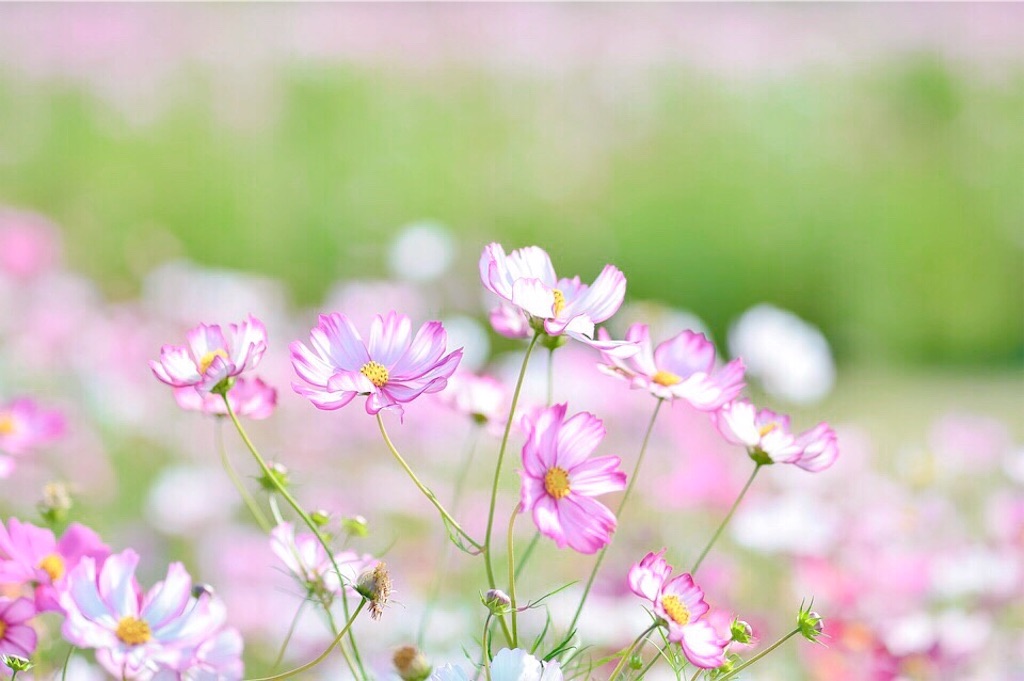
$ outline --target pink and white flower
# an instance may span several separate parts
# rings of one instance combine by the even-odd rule
[[[277,404],[277,390],[258,378],[249,378],[239,377],[228,391],[226,396],[235,414],[240,417],[247,417],[255,420],[266,419],[272,414]],[[222,397],[213,393],[200,393],[191,387],[180,387],[173,390],[175,400],[180,408],[191,411],[199,411],[208,415],[227,416],[227,408]]]
[[[461,413],[472,418],[481,424],[502,420],[505,416],[503,407],[507,398],[507,391],[501,382],[491,376],[479,375],[465,371],[457,373],[450,378],[447,389],[440,397],[441,401]]]
[[[123,678],[148,678],[161,669],[180,671],[191,667],[195,651],[220,633],[225,614],[222,605],[208,594],[193,597],[191,577],[180,563],[171,563],[166,578],[144,594],[135,577],[139,556],[131,549],[112,555],[99,567],[93,558],[84,558],[68,577],[68,581],[60,593],[60,601],[67,615],[61,631],[69,642],[79,647],[96,649],[96,659],[110,673]]]
[[[271,548],[274,553],[306,589],[322,588],[333,594],[341,594],[339,578],[326,552],[318,539],[310,532],[296,533],[293,525],[288,522],[282,522],[271,531]],[[341,551],[334,554],[335,560],[347,593],[356,594],[354,587],[360,574],[376,565],[377,560],[367,554],[361,556],[352,551]]]
[[[700,411],[713,411],[736,398],[744,386],[744,365],[741,359],[735,359],[716,371],[716,354],[714,346],[703,334],[686,330],[658,345],[653,351],[648,326],[644,324],[633,324],[627,331],[625,340],[636,344],[639,350],[633,357],[623,358],[607,353],[601,353],[605,363],[598,368],[611,375],[625,378],[633,389],[646,389],[659,399],[683,398]],[[605,329],[599,329],[600,340],[611,340]]]
[[[267,336],[265,327],[260,320],[251,315],[239,324],[231,324],[224,328],[219,325],[201,324],[187,333],[187,346],[162,346],[160,360],[150,360],[149,364],[155,376],[163,382],[176,388],[193,387],[198,393],[208,393],[224,381],[256,367],[267,348]]]
[[[555,661],[543,662],[524,650],[506,648],[499,651],[494,657],[489,666],[489,677],[494,681],[563,681],[563,675],[560,664]],[[469,681],[471,677],[462,668],[447,664],[433,671],[429,681]]]
[[[555,541],[559,548],[568,546],[582,553],[593,554],[609,543],[616,526],[616,518],[611,511],[592,497],[625,489],[627,475],[618,469],[621,460],[615,456],[589,458],[606,433],[602,421],[590,413],[582,412],[566,419],[567,404],[558,404],[522,419],[528,437],[522,451],[521,490],[521,511],[532,511],[534,521],[541,533]]]
[[[65,585],[67,573],[76,567],[81,560],[88,557],[102,562],[109,554],[109,549],[94,531],[78,523],[71,523],[58,542],[52,531],[10,518],[5,526],[0,522],[0,584],[24,586],[34,589],[35,607],[38,611],[60,610],[56,592]]]
[[[405,315],[393,311],[384,316],[377,315],[371,324],[368,340],[364,340],[346,315],[335,313],[320,316],[318,325],[312,329],[310,348],[297,340],[290,345],[292,364],[301,381],[292,384],[296,392],[307,397],[318,409],[333,410],[345,406],[357,396],[366,396],[365,410],[370,414],[376,414],[383,410],[394,410],[400,415],[404,412],[402,404],[410,402],[425,393],[435,393],[444,389],[462,358],[462,349],[446,354],[447,334],[439,321],[426,322],[413,337],[411,320]]]
[[[17,655],[26,658],[32,658],[38,642],[38,634],[29,622],[33,618],[38,614],[35,606],[31,600],[26,598],[13,599],[0,596],[0,653]]]
[[[518,249],[507,255],[501,245],[493,242],[484,249],[478,265],[483,286],[501,299],[502,304],[491,313],[492,323],[498,333],[517,338],[528,337],[531,330],[540,330],[551,336],[566,335],[605,352],[628,356],[636,352],[635,345],[627,341],[595,340],[595,325],[609,319],[620,307],[624,299],[626,280],[622,272],[612,265],[606,265],[592,285],[583,284],[578,276],[571,279],[556,277],[549,255],[542,249],[535,246]]]
[[[670,641],[680,644],[687,659],[696,666],[707,669],[720,667],[725,661],[725,653],[730,640],[722,636],[708,621],[700,619],[710,610],[704,599],[704,592],[694,583],[690,573],[684,573],[671,578],[673,568],[664,560],[664,549],[657,553],[648,553],[642,560],[631,567],[627,579],[630,590],[635,594],[651,602],[654,610],[668,628],[668,637]]]
[[[18,456],[26,454],[38,447],[49,443],[61,437],[66,431],[66,420],[61,412],[44,408],[32,399],[26,398],[19,398],[0,406],[0,477],[7,477],[3,473],[13,468],[13,462],[3,464],[4,454]]]
[[[729,404],[713,414],[715,424],[722,436],[731,443],[746,446],[752,459],[759,463],[791,463],[809,471],[816,472],[824,470],[831,466],[838,456],[837,438],[832,428],[825,421],[798,435],[791,433],[789,417],[767,409],[757,410],[749,401],[741,400]]]

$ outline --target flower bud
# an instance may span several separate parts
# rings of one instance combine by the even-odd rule
[[[490,589],[483,596],[482,601],[492,614],[499,616],[503,615],[508,612],[511,606],[511,598],[504,592],[498,589]]]
[[[628,661],[628,665],[631,670],[638,671],[644,667],[644,661],[642,657],[639,653],[632,653]]]
[[[414,646],[402,646],[396,650],[393,656],[393,664],[400,678],[404,681],[425,681],[432,672],[432,666],[422,652]]]
[[[21,656],[10,654],[0,655],[0,661],[11,670],[16,673],[32,669],[34,665],[31,661]]]
[[[364,571],[359,577],[356,584],[356,591],[369,602],[372,619],[379,619],[388,600],[392,586],[389,574],[385,563],[381,560],[374,568]]]
[[[259,483],[264,490],[272,493],[277,492],[279,488],[287,488],[289,484],[289,478],[288,480],[289,470],[282,464],[274,462],[269,465],[269,471],[259,478]]]
[[[192,598],[201,599],[202,597],[213,598],[215,594],[214,587],[205,583],[197,583],[193,585],[191,592]]]
[[[364,538],[369,535],[368,523],[366,519],[360,515],[353,516],[344,518],[341,523],[342,527],[347,534]]]
[[[798,616],[797,625],[802,636],[813,642],[817,642],[817,640],[823,633],[823,619],[818,613],[810,609],[811,603],[805,608],[802,603]]]
[[[738,619],[734,619],[730,627],[731,640],[738,643],[745,644],[749,644],[753,639],[753,634],[752,627],[746,622]]]
[[[329,511],[322,509],[317,509],[310,514],[311,521],[319,527],[325,527],[330,522],[331,516]]]
[[[45,522],[51,526],[55,526],[66,520],[68,513],[72,506],[72,500],[67,485],[61,482],[50,482],[43,487],[43,498],[37,505],[38,511]]]

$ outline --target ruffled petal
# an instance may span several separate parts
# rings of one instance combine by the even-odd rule
[[[626,487],[626,474],[620,470],[617,470],[621,462],[618,456],[605,456],[587,460],[579,464],[570,470],[570,487],[572,491],[578,494],[591,497],[621,491]]]
[[[369,339],[367,345],[367,350],[371,359],[390,369],[408,350],[411,340],[411,321],[408,316],[392,311],[385,316],[377,315],[371,324]]]

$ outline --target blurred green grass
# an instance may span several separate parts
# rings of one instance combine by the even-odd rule
[[[0,201],[45,212],[65,227],[70,265],[99,280],[113,298],[133,295],[146,271],[163,260],[184,254],[202,263],[267,273],[286,280],[299,303],[315,304],[335,279],[386,273],[386,244],[403,224],[423,218],[439,220],[461,235],[460,272],[470,287],[479,246],[494,239],[512,247],[536,243],[550,250],[558,271],[592,277],[606,261],[626,271],[631,299],[654,299],[695,310],[720,338],[736,315],[759,301],[775,302],[822,326],[843,362],[1018,366],[1024,354],[1024,277],[1021,222],[1024,215],[1024,74],[985,79],[924,54],[837,72],[807,69],[797,75],[729,80],[673,67],[638,74],[500,75],[465,68],[423,73],[383,68],[282,66],[247,77],[266,80],[269,97],[225,99],[217,80],[197,69],[182,77],[168,107],[145,125],[131,124],[124,112],[69,81],[27,82],[10,73],[0,78]],[[244,117],[248,107],[257,124],[233,123],[224,108]]]

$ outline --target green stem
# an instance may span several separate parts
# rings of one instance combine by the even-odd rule
[[[489,645],[489,635],[490,623],[493,615],[490,612],[485,620],[482,637],[482,646],[483,650],[482,657],[482,661],[486,680],[491,681]]]
[[[281,663],[285,654],[288,645],[292,637],[305,605],[307,601],[302,600],[293,617],[285,638],[280,646],[279,651],[271,668],[271,671],[276,670]]]
[[[316,666],[326,659],[333,649],[340,644],[344,636],[348,633],[356,619],[366,604],[366,600],[362,599],[352,615],[348,620],[343,628],[333,640],[329,646],[315,659],[299,667],[281,674],[253,679],[247,681],[275,681],[292,677],[309,670]]]
[[[266,480],[270,481],[279,495],[284,498],[313,534],[324,549],[339,580],[339,584],[342,591],[342,603],[346,617],[348,617],[348,608],[347,601],[344,597],[344,588],[346,581],[337,563],[333,552],[320,531],[318,527],[272,471],[249,437],[235,413],[225,392],[221,394],[227,409],[228,415],[244,443],[257,462]],[[368,678],[360,660],[354,637],[350,635],[349,639],[359,668],[359,677],[364,679]],[[351,667],[351,661],[343,644],[340,648]]]
[[[514,537],[514,528],[515,522],[519,514],[520,505],[517,505],[512,514],[508,525],[507,548],[507,553],[509,584],[511,631],[512,641],[510,647],[514,649],[518,647],[517,619],[517,609],[515,583]]]
[[[704,548],[690,571],[691,576],[695,574],[710,550],[720,537],[725,528],[732,518],[739,505],[749,489],[763,464],[758,463],[727,514],[708,543]]]
[[[734,669],[726,675],[719,678],[718,681],[727,681],[766,656],[785,643],[789,639],[801,631],[798,627],[780,639],[768,648],[763,651]]]
[[[648,635],[658,628],[659,624],[655,622],[642,632],[631,644],[623,655],[611,674],[608,678],[608,681],[613,681],[627,664],[630,658],[637,647]]]
[[[470,543],[476,550],[483,550],[483,546],[475,541],[447,511],[433,492],[422,483],[398,451],[389,437],[380,414],[378,412],[377,420],[381,434],[387,446],[399,464],[406,472],[417,487],[435,507],[447,524]]]
[[[66,681],[68,667],[73,654],[76,650],[76,646],[71,646],[68,651],[63,665],[61,677],[61,681]]]
[[[536,531],[519,560],[514,571],[514,576],[518,578],[538,543],[541,535],[539,531]]]
[[[514,391],[495,468],[495,472],[492,487],[483,551],[485,555],[485,565],[490,589],[497,588],[490,551],[495,510],[497,493],[503,461],[518,402],[530,357],[540,337],[540,333],[535,333],[525,353]]]
[[[216,445],[225,471],[259,526],[265,533],[269,533],[272,529],[269,522],[255,500],[246,488],[230,461],[224,442],[222,420],[218,417],[215,429],[215,435]]]
[[[639,454],[625,491],[616,511],[616,517],[620,516],[630,496],[638,478],[638,474],[646,452],[651,434],[661,407],[664,402],[664,398],[659,398],[644,435]],[[567,631],[572,631],[576,626],[606,553],[609,545],[606,545],[599,553],[586,585],[582,597]]]

